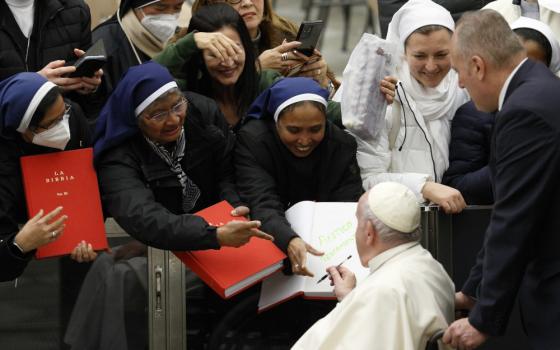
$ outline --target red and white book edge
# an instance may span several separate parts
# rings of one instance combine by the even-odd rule
[[[225,299],[231,298],[278,271],[283,267],[283,260],[287,257],[271,242],[262,240],[258,245],[267,247],[270,251],[270,255],[272,259],[270,264],[257,272],[243,278],[236,283],[230,286],[222,285],[217,277],[211,277],[215,272],[210,271],[200,258],[201,254],[197,254],[197,251],[174,251],[175,255],[180,259],[211,288],[219,295]],[[195,214],[199,214],[212,225],[217,226],[231,220],[247,220],[242,217],[234,217],[230,214],[233,208],[228,202],[222,201]],[[239,248],[226,248],[233,252],[243,252],[257,245],[254,241],[263,239],[253,237],[249,243]],[[219,255],[220,250],[208,250]],[[213,219],[219,221],[218,223],[212,223]],[[240,258],[246,256],[246,254],[240,254]],[[218,215],[216,216],[216,210]]]

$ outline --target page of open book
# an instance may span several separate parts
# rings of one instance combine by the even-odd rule
[[[296,232],[307,242],[317,249],[324,252],[323,256],[314,256],[307,253],[307,265],[309,270],[314,273],[314,277],[306,277],[294,275],[287,276],[279,272],[264,280],[259,301],[259,310],[266,309],[271,306],[303,292],[308,298],[334,298],[333,289],[328,278],[321,282],[317,283],[320,278],[325,275],[327,266],[335,266],[344,260],[344,265],[353,271],[359,281],[366,277],[369,270],[361,265],[355,243],[355,233],[357,222],[355,214],[358,203],[346,203],[324,202],[319,203],[307,202],[299,202],[286,212],[286,217]],[[345,260],[349,255],[353,257],[349,260]]]
[[[353,271],[361,279],[368,270],[361,265],[356,247],[355,238],[355,233],[357,225],[356,213],[357,203],[334,203],[326,202],[324,203],[316,203],[311,234],[312,239],[308,242],[317,249],[325,253],[324,255],[316,257],[308,254],[308,265],[310,270],[314,273],[315,277],[305,279],[305,295],[311,297],[324,297],[333,296],[333,289],[328,278],[319,283],[317,283],[320,278],[326,274],[326,268],[330,266],[335,266],[344,261],[343,265]],[[346,260],[349,255],[353,256],[348,260]]]

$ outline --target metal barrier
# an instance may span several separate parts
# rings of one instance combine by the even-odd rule
[[[151,350],[186,350],[185,321],[185,289],[183,264],[169,252],[149,248],[146,253],[115,263],[111,254],[101,253],[93,264],[79,264],[66,257],[31,261],[26,270],[16,281],[0,282],[0,350],[42,350],[83,349],[83,344],[100,349],[108,348],[104,342],[111,342],[112,348],[120,348],[118,344],[123,344],[123,349],[147,348],[148,343]],[[110,247],[122,246],[133,241],[111,218],[104,223]],[[66,343],[69,338],[81,343],[72,347]]]
[[[421,241],[423,245],[444,267],[455,283],[456,290],[460,290],[462,286],[468,277],[470,270],[474,265],[479,251],[483,244],[486,229],[490,220],[492,210],[492,206],[468,206],[462,213],[455,215],[448,215],[439,210],[438,206],[424,206],[422,210],[422,222],[423,236]],[[525,350],[530,348],[527,338],[524,334],[517,303],[516,303],[510,318],[508,328],[504,337],[490,338],[479,350]]]

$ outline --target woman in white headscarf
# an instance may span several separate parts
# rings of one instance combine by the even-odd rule
[[[500,13],[510,25],[520,17],[529,17],[541,21],[550,27],[557,38],[560,38],[560,1],[556,0],[498,0],[488,3],[483,9],[492,9]]]
[[[560,71],[560,39],[556,37],[551,28],[545,23],[538,20],[526,17],[521,17],[509,25],[519,38],[526,49],[529,58],[541,61],[549,67],[552,72],[558,74]]]
[[[458,107],[468,100],[467,92],[459,88],[457,75],[451,68],[449,53],[452,33],[454,29],[454,22],[449,12],[441,6],[429,0],[411,0],[395,13],[389,26],[387,40],[397,44],[402,60],[397,68],[396,77],[388,77],[382,83],[382,91],[395,97],[392,107],[388,109],[382,131],[375,139],[365,140],[357,138],[358,146],[357,160],[360,166],[364,188],[368,189],[383,181],[396,181],[406,185],[413,191],[421,202],[429,201],[439,205],[448,213],[460,212],[466,205],[460,193],[455,189],[439,184],[448,165],[448,148],[450,136],[450,123]],[[396,84],[396,91],[391,92],[391,88],[385,88]]]

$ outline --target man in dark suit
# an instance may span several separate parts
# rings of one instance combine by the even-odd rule
[[[490,168],[494,182],[495,205],[482,250],[468,280],[456,297],[456,308],[471,308],[469,317],[454,322],[445,333],[443,341],[461,349],[475,349],[489,337],[504,334],[516,295],[518,292],[523,322],[532,346],[536,349],[559,349],[560,343],[560,82],[545,65],[527,60],[526,53],[501,15],[489,9],[474,13],[465,14],[458,24],[454,35],[451,53],[452,65],[459,75],[459,84],[468,90],[477,108],[485,112],[497,111],[492,142]]]

